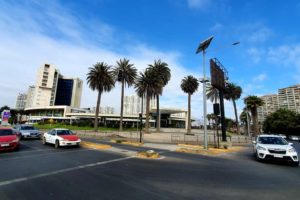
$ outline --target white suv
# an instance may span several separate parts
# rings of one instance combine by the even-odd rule
[[[276,135],[261,135],[257,136],[256,141],[253,141],[254,153],[258,161],[259,160],[265,160],[270,159],[275,160],[279,160],[292,162],[293,165],[298,165],[299,163],[299,159],[297,153],[297,152],[294,147],[291,147],[292,143],[288,143],[287,141],[280,136]]]

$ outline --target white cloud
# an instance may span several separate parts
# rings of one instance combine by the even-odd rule
[[[207,7],[208,5],[209,7],[210,1],[211,0],[187,0],[188,6],[191,8],[198,8],[203,9]]]
[[[280,65],[280,67],[285,68],[289,68],[289,70],[294,70],[294,77],[295,81],[300,82],[300,44],[295,44],[291,45],[283,45],[276,47],[270,47],[267,52],[266,55],[268,61],[277,65]]]
[[[256,64],[259,63],[264,55],[264,53],[265,53],[263,49],[256,48],[254,47],[250,47],[250,48],[246,50],[246,51],[249,56],[248,58],[252,60],[252,62]]]
[[[268,27],[262,23],[253,23],[249,24],[245,24],[238,28],[238,35],[241,35],[241,41],[249,43],[252,45],[263,43],[270,39],[274,34],[274,32]]]
[[[219,23],[217,23],[209,29],[211,30],[209,31],[213,32],[217,32],[223,29],[224,25]]]
[[[267,79],[267,75],[263,73],[262,73],[258,75],[253,78],[253,81],[256,82],[261,82]]]
[[[19,92],[26,92],[29,85],[35,85],[37,69],[44,63],[54,64],[60,71],[64,75],[70,77],[78,77],[85,81],[88,68],[93,66],[97,61],[104,61],[113,66],[117,60],[124,57],[130,59],[140,72],[144,69],[156,59],[161,59],[169,64],[172,73],[172,77],[169,83],[165,88],[161,101],[161,107],[167,107],[186,108],[187,102],[184,98],[186,95],[181,90],[180,83],[184,76],[192,74],[197,77],[201,75],[188,70],[179,64],[180,53],[176,52],[164,52],[144,44],[133,41],[124,43],[124,53],[116,53],[113,49],[114,42],[108,47],[102,44],[110,40],[113,34],[115,28],[100,22],[95,22],[101,25],[99,30],[95,30],[86,24],[77,23],[77,18],[66,10],[64,10],[57,4],[50,4],[50,6],[42,4],[34,5],[44,11],[43,15],[30,7],[22,7],[23,5],[13,5],[1,1],[0,6],[0,62],[1,70],[6,72],[0,74],[1,83],[6,83],[0,85],[0,91],[8,91],[0,93],[1,104],[6,104],[12,107],[15,106],[16,97]],[[115,88],[109,93],[104,93],[100,105],[107,105],[115,107],[118,112],[120,105],[120,87],[117,83]],[[84,84],[81,107],[94,106],[96,103],[96,92],[91,91],[86,84]],[[198,103],[193,103],[194,116],[199,117],[201,108]],[[129,95],[134,94],[134,88],[125,89],[125,95]],[[93,44],[86,38],[101,39],[98,44]],[[193,102],[200,97],[201,87],[198,92],[193,96]],[[47,32],[50,25],[52,29]],[[101,37],[97,38],[100,32]],[[90,26],[94,27],[94,23]]]

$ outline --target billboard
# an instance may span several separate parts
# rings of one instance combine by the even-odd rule
[[[227,79],[226,73],[227,73],[225,69],[217,59],[210,59],[210,67],[211,81],[211,85],[220,90],[224,90],[225,88],[225,79]]]
[[[2,119],[1,124],[3,125],[7,125],[10,117],[11,115],[10,114],[10,110],[3,110],[3,112],[1,114],[1,121]]]

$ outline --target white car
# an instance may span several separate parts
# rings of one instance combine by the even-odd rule
[[[294,147],[291,147],[292,143],[289,143],[284,139],[280,136],[276,135],[261,135],[257,136],[256,141],[253,141],[254,153],[256,157],[257,160],[277,160],[288,161],[292,163],[293,165],[297,165],[299,164],[299,160],[297,152]]]
[[[55,148],[59,148],[61,146],[77,146],[79,147],[81,141],[79,137],[72,133],[72,131],[68,129],[56,128],[44,133],[42,140],[43,144],[48,144],[46,143],[54,144]]]

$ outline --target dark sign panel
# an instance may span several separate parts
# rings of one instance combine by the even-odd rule
[[[215,59],[210,59],[210,67],[211,81],[211,85],[220,90],[226,89],[225,88],[225,83],[224,72],[218,64]]]

